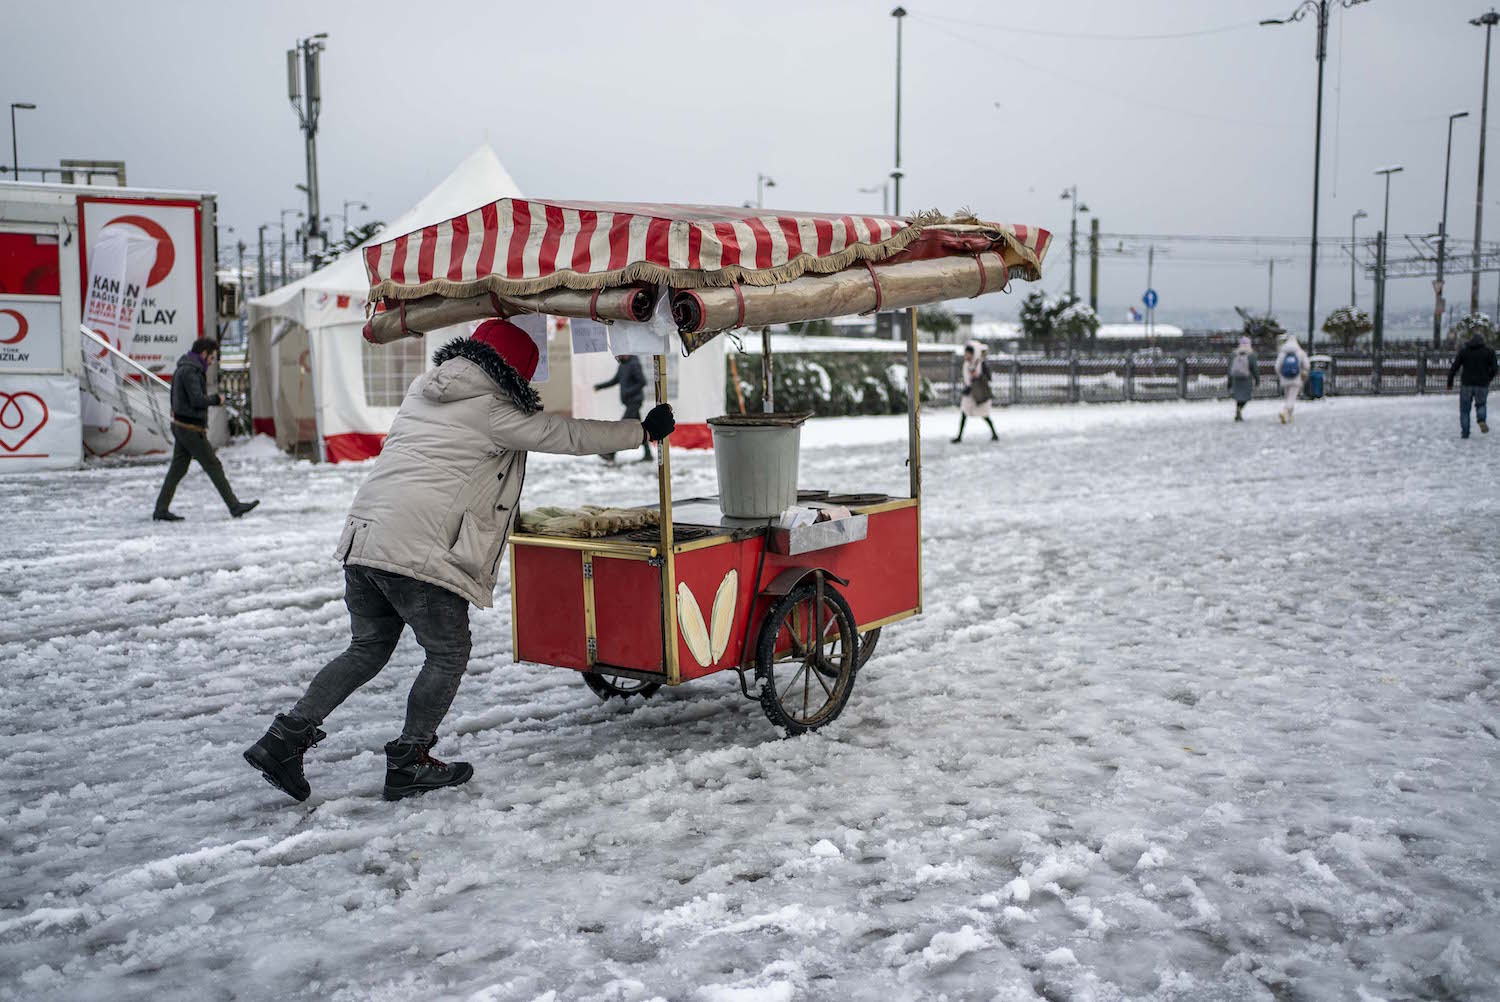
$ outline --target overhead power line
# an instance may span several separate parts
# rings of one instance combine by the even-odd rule
[[[1071,40],[1109,41],[1120,42],[1172,40],[1227,33],[1256,27],[1257,21],[1245,21],[1214,27],[1182,31],[1151,33],[1111,33],[1077,32],[1027,28],[983,22],[943,15],[925,14],[919,16],[924,20],[937,20],[972,28],[978,28],[1010,34]]]

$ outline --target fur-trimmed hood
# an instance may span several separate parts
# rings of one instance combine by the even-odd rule
[[[530,383],[494,349],[485,343],[468,338],[456,338],[434,352],[433,363],[437,368],[423,389],[423,396],[436,401],[467,398],[481,392],[496,393],[512,402],[525,413],[535,413],[543,410],[540,397]],[[463,366],[443,371],[445,363],[459,358],[471,363],[494,385],[482,386],[461,377]]]

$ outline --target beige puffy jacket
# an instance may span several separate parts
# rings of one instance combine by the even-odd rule
[[[542,413],[534,389],[488,345],[460,338],[436,352],[437,366],[411,384],[370,475],[357,492],[335,554],[339,560],[413,577],[452,590],[483,609],[492,606],[494,584],[521,493],[528,451],[581,455],[628,451],[643,444],[643,430],[640,421],[589,421]]]

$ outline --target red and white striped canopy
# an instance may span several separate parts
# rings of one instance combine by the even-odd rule
[[[920,227],[897,217],[772,211],[714,206],[582,202],[505,198],[437,224],[364,249],[372,302],[381,297],[409,299],[431,294],[467,296],[487,291],[523,295],[557,287],[592,289],[639,281],[664,282],[683,288],[734,284],[774,285],[808,272],[829,273],[861,260],[881,261],[899,252],[918,235]]]

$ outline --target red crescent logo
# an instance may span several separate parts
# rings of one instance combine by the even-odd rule
[[[102,458],[121,451],[130,441],[133,436],[133,425],[128,419],[122,416],[116,415],[110,425],[100,429],[101,433],[112,429],[115,423],[123,423],[126,429],[124,439],[114,447],[101,452],[95,452],[88,444],[86,440],[84,443],[84,449],[97,458]]]
[[[14,317],[18,326],[17,334],[9,338],[0,338],[0,345],[15,344],[24,338],[28,332],[29,326],[25,316],[17,310],[6,308],[0,310],[0,315],[8,315]]]
[[[127,215],[118,217],[105,224],[103,228],[116,225],[132,225],[157,241],[156,257],[147,280],[147,288],[156,285],[170,273],[175,263],[175,247],[167,231],[158,223],[143,216],[135,215]]]
[[[39,396],[33,393],[24,391],[13,393],[0,392],[0,449],[13,453],[18,451],[45,426],[49,418],[49,412],[45,401]],[[35,401],[41,410],[40,420],[14,444],[5,440],[3,432],[22,430],[27,423],[27,413],[20,403],[25,397]]]

